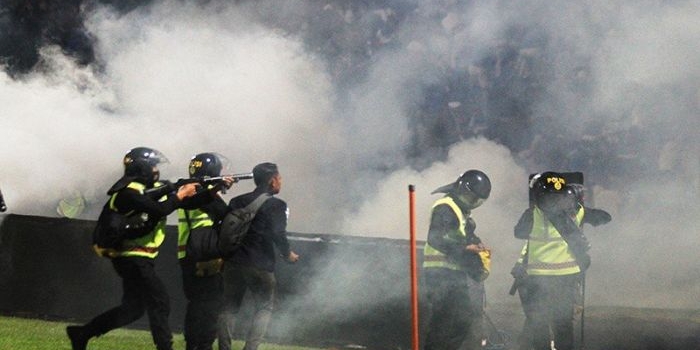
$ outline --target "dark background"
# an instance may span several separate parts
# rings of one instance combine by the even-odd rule
[[[408,241],[333,235],[290,233],[291,245],[303,258],[296,264],[278,263],[279,304],[268,333],[272,342],[335,348],[350,345],[361,345],[371,349],[410,349],[410,298]],[[0,312],[9,315],[45,318],[70,322],[82,323],[118,303],[121,296],[120,281],[107,259],[97,257],[90,249],[90,233],[95,222],[88,221],[17,215],[0,215]],[[635,309],[597,306],[586,308],[585,341],[587,349],[700,349],[700,312],[692,310]],[[171,324],[176,331],[181,331],[184,317],[184,299],[175,251],[177,233],[175,226],[168,226],[168,235],[157,261],[157,270],[169,289],[172,309]],[[515,300],[513,305],[487,305],[486,329],[494,344],[493,348],[512,348],[522,322],[522,313]],[[147,328],[147,323],[144,317],[131,326],[137,328]]]

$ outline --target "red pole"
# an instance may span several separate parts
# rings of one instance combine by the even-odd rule
[[[412,324],[412,350],[419,350],[419,338],[418,315],[418,287],[417,270],[416,266],[417,262],[416,251],[416,232],[415,223],[416,219],[415,214],[415,185],[409,185],[409,206],[410,228],[410,258],[411,302]]]

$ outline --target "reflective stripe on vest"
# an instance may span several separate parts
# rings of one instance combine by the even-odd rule
[[[165,238],[165,233],[166,219],[165,217],[159,221],[153,231],[146,235],[138,238],[125,240],[122,244],[121,248],[117,254],[117,256],[128,257],[137,256],[139,257],[154,258],[158,255],[158,250]],[[132,182],[126,187],[138,190],[143,195],[145,188],[143,184]],[[168,196],[163,196],[158,200],[161,202],[166,200]],[[161,184],[155,184],[156,188]]]
[[[580,269],[573,254],[568,245],[553,225],[539,208],[535,207],[533,211],[533,225],[529,240],[529,248],[527,270],[528,275],[567,275],[579,273]],[[584,210],[581,206],[576,214],[575,221],[579,227],[584,215]]]
[[[423,268],[445,268],[455,270],[463,270],[463,268],[457,264],[450,262],[444,254],[431,246],[426,242],[423,253]],[[447,196],[437,200],[432,207],[433,212],[436,206],[445,204],[450,207],[457,217],[461,225],[448,233],[446,238],[455,240],[456,241],[462,241],[466,236],[465,225],[466,227],[466,219],[461,210],[451,197]]]
[[[191,230],[202,227],[210,227],[215,224],[209,215],[200,209],[188,210],[182,209],[178,209],[178,259],[183,259],[186,255],[186,247]],[[187,221],[189,216],[189,222]]]

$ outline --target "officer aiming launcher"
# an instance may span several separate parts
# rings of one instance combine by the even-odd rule
[[[253,173],[240,173],[238,174],[224,175],[212,177],[207,176],[201,177],[193,177],[186,179],[179,179],[174,185],[179,186],[189,183],[198,183],[204,186],[213,185],[217,184],[221,182],[226,178],[232,178],[234,183],[235,183],[241,180],[249,179],[253,179]]]
[[[253,173],[240,173],[238,174],[224,175],[212,177],[207,176],[201,177],[194,177],[183,179],[179,179],[175,182],[163,181],[161,186],[145,190],[144,193],[154,197],[158,197],[177,190],[180,186],[191,183],[198,183],[204,187],[208,187],[210,185],[218,185],[223,184],[225,178],[232,178],[235,184],[241,180],[253,179]]]
[[[175,183],[164,181],[162,186],[144,191],[154,198],[158,198],[177,189],[181,186],[190,183],[198,183],[204,187],[215,186],[223,186],[223,190],[229,187],[225,182],[225,178],[232,178],[233,183],[246,179],[253,179],[253,173],[243,173],[228,175],[221,175],[222,170],[227,170],[230,163],[226,157],[216,152],[208,152],[204,153],[200,153],[191,158],[188,169],[190,178],[184,179],[178,179]]]

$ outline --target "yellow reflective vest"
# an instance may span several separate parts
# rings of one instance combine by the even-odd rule
[[[546,217],[540,208],[535,207],[533,211],[533,225],[529,237],[528,245],[523,250],[527,249],[528,258],[527,267],[527,271],[528,275],[541,275],[548,276],[569,275],[578,273],[581,271],[574,255],[566,242],[554,226]],[[576,224],[580,226],[584,215],[584,211],[583,207],[579,207],[575,217]]]
[[[186,247],[191,231],[191,230],[202,227],[210,227],[214,225],[214,222],[208,214],[199,209],[188,210],[184,209],[178,209],[178,259],[183,259],[186,255]]]
[[[423,268],[445,268],[460,271],[464,270],[464,268],[448,259],[446,255],[426,243],[423,252]],[[466,241],[466,233],[465,229],[467,220],[462,211],[450,196],[446,196],[433,203],[432,210],[439,205],[447,204],[453,211],[457,217],[460,224],[459,227],[456,227],[448,233],[446,239],[455,241],[456,242]]]
[[[155,258],[158,254],[158,250],[165,238],[165,233],[166,219],[164,216],[158,223],[154,229],[147,235],[137,238],[124,240],[120,249],[116,254],[116,256],[127,257],[138,257]],[[143,194],[145,189],[145,185],[136,182],[132,182],[127,187],[139,191],[139,193]],[[115,193],[110,200],[110,207],[114,208],[114,203],[117,193]],[[159,201],[164,201],[168,197],[164,196]],[[159,183],[154,186],[159,186]]]

